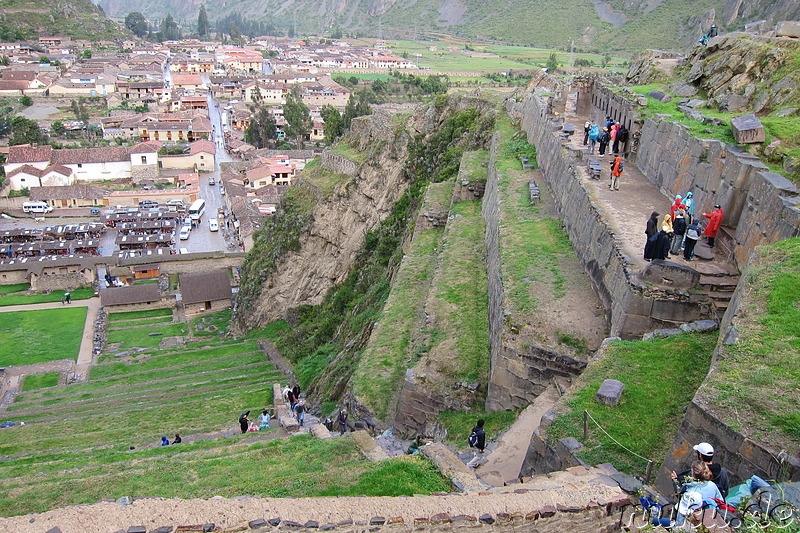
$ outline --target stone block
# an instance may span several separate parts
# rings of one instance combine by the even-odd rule
[[[798,109],[799,108],[793,107],[789,108],[785,108],[780,110],[776,112],[776,116],[781,117],[785,117],[790,116],[797,113]]]
[[[696,287],[699,283],[700,277],[700,273],[688,266],[678,263],[670,261],[649,262],[640,274],[641,279],[647,282],[657,286],[682,289],[688,289]]]
[[[684,84],[680,86],[675,89],[675,95],[679,97],[690,97],[696,95],[698,91],[698,89],[692,85],[688,84]]]
[[[316,438],[320,439],[324,439],[331,438],[331,434],[329,430],[322,424],[313,424],[310,429],[311,434]]]
[[[738,112],[747,109],[750,105],[750,99],[743,95],[733,94],[725,96],[720,102],[720,110],[728,112]]]
[[[132,526],[127,529],[127,533],[147,533],[147,530],[145,526]]]
[[[268,524],[266,520],[262,519],[257,519],[249,522],[248,525],[251,529],[258,529],[266,527]]]
[[[706,100],[698,99],[691,99],[685,104],[687,108],[694,109],[702,107],[706,107],[708,103]]]
[[[739,144],[758,143],[764,142],[765,138],[763,125],[757,117],[753,114],[747,114],[731,119],[731,129],[736,140]]]
[[[667,94],[662,91],[656,90],[650,90],[652,91],[648,92],[648,96],[657,100],[662,101],[664,101],[662,99],[668,96]]]
[[[292,416],[284,416],[279,419],[280,423],[287,431],[292,432],[299,431],[300,426],[296,419]]]
[[[614,379],[606,379],[601,385],[596,395],[595,400],[599,403],[613,407],[618,405],[625,386],[622,382]]]
[[[800,38],[800,21],[780,21],[776,26],[776,37],[785,37]]]

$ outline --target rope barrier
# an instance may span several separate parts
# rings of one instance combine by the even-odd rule
[[[584,410],[584,414],[595,423],[596,426],[610,439],[616,444],[631,454],[649,463],[651,460],[644,457],[631,450],[623,445],[608,433],[591,415],[588,411]]]

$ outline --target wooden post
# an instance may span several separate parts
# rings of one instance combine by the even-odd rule
[[[651,479],[653,462],[652,460],[648,460],[648,461],[645,478],[645,483],[649,484]]]
[[[584,410],[583,417],[583,438],[584,444],[585,446],[587,439],[588,441],[588,411]]]

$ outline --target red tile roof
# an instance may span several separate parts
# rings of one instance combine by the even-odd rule
[[[16,146],[10,146],[9,153],[6,163],[23,163],[46,162],[50,161],[52,151],[52,147],[48,145],[39,146],[20,145]]]

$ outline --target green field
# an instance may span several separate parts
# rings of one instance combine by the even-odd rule
[[[162,309],[155,309],[136,311],[110,313],[108,317],[109,322],[142,318],[155,317],[161,317],[172,316],[172,308],[164,308]]]
[[[54,291],[48,294],[9,294],[0,296],[0,306],[22,305],[40,303],[61,302],[66,291]],[[92,287],[82,287],[68,292],[70,292],[72,300],[81,300],[91,298],[94,294]]]
[[[52,372],[50,373],[29,375],[25,377],[23,384],[23,391],[28,391],[57,386],[60,373],[56,372]]]
[[[153,348],[158,346],[165,337],[184,336],[188,333],[188,329],[185,323],[163,323],[140,327],[116,328],[109,330],[107,340],[109,344],[123,343],[121,345],[124,349],[136,348]],[[150,335],[154,333],[159,333],[159,335]]]
[[[66,307],[43,310],[17,311],[1,313],[2,325],[0,332],[0,366],[22,365],[64,359],[76,359],[79,350],[87,311],[87,307]]]
[[[17,292],[26,291],[30,288],[30,283],[18,283],[20,284],[4,285],[0,285],[0,295],[4,295]]]

